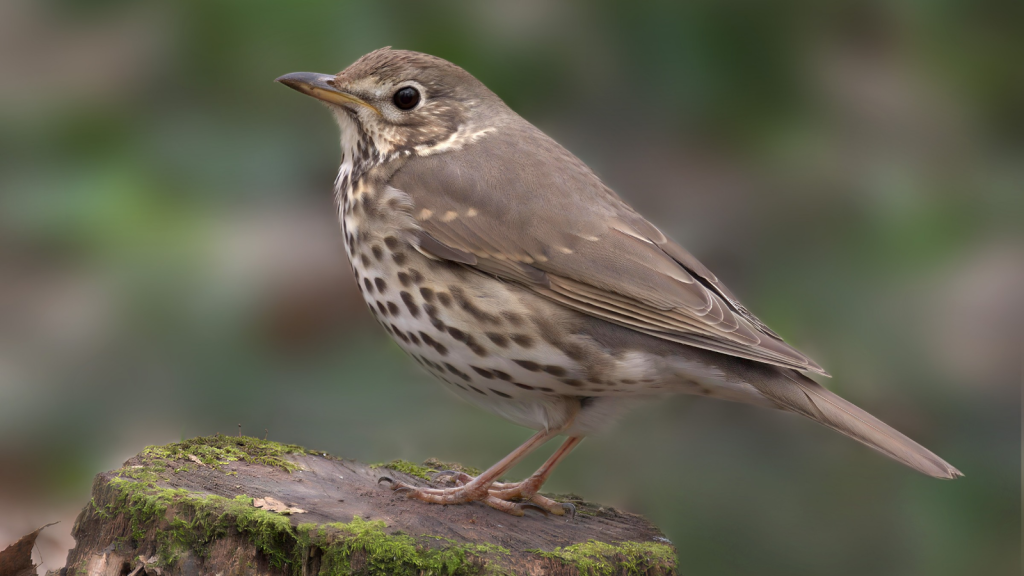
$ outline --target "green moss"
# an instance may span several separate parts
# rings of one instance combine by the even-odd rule
[[[305,524],[299,525],[300,541],[304,546],[314,546],[323,551],[320,574],[330,576],[347,576],[356,572],[377,575],[411,576],[430,575],[465,576],[484,573],[497,573],[497,568],[488,561],[489,557],[508,555],[510,551],[499,546],[484,544],[462,544],[440,537],[425,537],[419,540],[403,533],[386,534],[384,521],[365,521],[356,516],[350,523],[334,523],[323,525]],[[444,547],[434,547],[424,544],[421,540],[430,538],[446,543]]]
[[[653,566],[659,566],[674,571],[676,563],[674,550],[670,545],[651,542],[624,542],[613,544],[591,540],[587,542],[559,548],[549,552],[538,550],[528,550],[543,557],[559,560],[565,564],[574,566],[581,574],[591,576],[610,576],[614,574],[643,575]]]
[[[429,458],[423,462],[423,466],[438,470],[452,470],[465,473],[471,476],[479,476],[482,472],[480,469],[469,466],[465,466],[461,464],[452,462],[443,462],[436,458]]]
[[[432,479],[430,475],[441,470],[417,465],[404,460],[394,460],[387,463],[376,463],[369,466],[372,469],[378,469],[383,468],[397,471],[429,481]]]
[[[242,495],[231,499],[214,495],[194,493],[184,489],[169,489],[115,477],[108,485],[117,492],[113,504],[107,505],[108,513],[122,513],[127,519],[132,539],[137,542],[143,540],[150,529],[155,528],[163,521],[169,522],[170,526],[156,530],[157,553],[165,565],[172,563],[182,550],[190,550],[200,557],[206,557],[209,545],[216,540],[226,536],[231,528],[235,528],[267,556],[272,565],[280,567],[290,561],[289,545],[295,536],[288,517],[253,507],[251,497]],[[168,509],[173,512],[168,520]]]
[[[159,461],[197,460],[205,465],[217,468],[231,461],[243,461],[249,463],[257,463],[280,468],[289,472],[299,469],[299,466],[284,457],[289,454],[322,454],[298,446],[243,436],[233,436],[216,435],[204,437],[199,437],[163,446],[148,446],[139,457],[150,463],[155,463]],[[179,467],[174,472],[188,469]]]
[[[386,463],[377,463],[368,465],[372,469],[376,469],[383,468],[390,469],[417,477],[428,481],[432,481],[432,474],[446,470],[453,470],[459,472],[463,472],[472,476],[477,476],[482,473],[479,469],[455,463],[450,463],[441,461],[435,458],[430,458],[424,461],[422,465],[417,465],[405,460],[396,460]]]
[[[155,539],[157,555],[162,565],[172,566],[184,552],[190,552],[201,559],[208,557],[211,545],[235,529],[264,554],[272,566],[290,568],[293,573],[301,572],[303,552],[315,547],[322,552],[320,574],[334,576],[348,575],[357,571],[361,574],[410,576],[427,575],[463,576],[501,573],[492,559],[510,554],[506,548],[488,544],[463,544],[438,536],[413,537],[402,533],[388,534],[383,521],[365,521],[356,516],[350,523],[302,524],[293,528],[289,517],[252,507],[252,497],[238,496],[232,499],[180,489],[163,488],[150,483],[124,478],[112,478],[108,484],[114,495],[105,507],[93,506],[96,513],[106,515],[123,514],[128,524],[132,549],[149,536]]]
[[[90,511],[102,519],[122,515],[126,522],[125,546],[134,550],[145,542],[155,543],[157,555],[163,565],[173,567],[183,554],[190,554],[202,560],[209,557],[211,546],[217,541],[238,534],[257,549],[271,565],[296,574],[302,573],[304,557],[320,556],[320,574],[338,576],[357,574],[411,576],[467,576],[475,574],[502,574],[503,559],[510,555],[509,550],[492,544],[465,544],[438,536],[413,536],[399,532],[389,533],[384,522],[355,518],[349,523],[292,525],[292,518],[254,507],[250,496],[230,498],[159,486],[160,481],[183,467],[209,466],[217,469],[232,461],[258,463],[290,471],[299,468],[284,457],[289,454],[314,453],[299,447],[243,437],[229,437],[217,435],[147,449],[96,492]],[[626,542],[614,545],[592,541],[549,551],[530,551],[575,567],[583,575],[639,574],[653,565],[674,569],[674,550],[666,544]],[[420,466],[400,460],[374,467],[393,469],[426,479],[435,471],[453,469],[476,475],[480,471],[430,459]],[[562,495],[561,499],[575,502],[581,513],[592,507],[599,516],[606,511],[573,495]]]

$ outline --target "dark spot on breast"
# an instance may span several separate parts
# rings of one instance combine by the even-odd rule
[[[532,386],[513,381],[512,384],[520,388],[527,390],[534,390],[534,387]]]
[[[378,277],[373,280],[378,290],[381,294],[385,293],[387,289],[387,284],[383,279]]]
[[[383,252],[382,248],[378,245],[373,245],[371,249],[374,257],[377,261],[381,260],[383,256]]]
[[[526,335],[520,334],[511,334],[510,339],[519,346],[525,348],[531,348],[534,343],[534,339]]]
[[[364,267],[368,268],[372,265],[369,259],[366,255],[367,254],[360,254],[360,259]]]
[[[414,318],[418,318],[420,314],[420,310],[418,306],[415,302],[411,294],[404,291],[400,291],[400,296],[407,308]]]
[[[447,330],[450,335],[457,341],[465,341],[467,335],[460,330],[454,327],[448,327]]]
[[[399,245],[399,240],[394,236],[388,236],[384,238],[384,242],[388,249],[395,250]]]
[[[586,357],[586,352],[583,346],[577,344],[565,342],[560,348],[560,349],[566,356],[575,361],[580,362]]]
[[[409,273],[412,278],[413,282],[418,285],[424,280],[423,276],[418,270],[409,268]]]
[[[407,258],[404,252],[394,252],[391,256],[393,260],[397,265],[401,266],[405,264],[407,260]]]
[[[444,365],[448,370],[448,371],[464,380],[469,381],[470,379],[469,375],[461,371],[449,363],[445,363]]]
[[[455,287],[448,287],[460,307],[474,317],[476,320],[488,323],[493,325],[497,325],[501,323],[501,319],[497,316],[489,313],[476,306],[465,294],[461,288],[454,286]]]
[[[567,372],[565,368],[555,365],[543,365],[543,371],[548,373],[557,377],[565,376]]]
[[[467,336],[465,343],[470,349],[472,351],[478,356],[485,357],[489,355],[488,351],[483,346],[476,342],[472,336]]]
[[[388,301],[387,304],[388,309],[391,314],[395,316],[398,316],[400,311],[399,307],[394,302]]]
[[[408,343],[409,341],[408,337],[398,328],[392,323],[391,327],[395,335],[403,341],[403,342]]]
[[[446,331],[446,327],[445,323],[435,316],[430,319],[431,324],[439,331],[444,332]]]
[[[525,369],[530,371],[537,372],[541,371],[541,366],[537,363],[532,361],[526,360],[514,360],[512,361]]]
[[[376,301],[376,305],[382,315],[386,316],[387,314],[387,309],[383,303],[379,301]]]
[[[576,379],[563,379],[562,382],[570,386],[577,387],[582,387],[584,384],[580,381]]]
[[[469,388],[476,392],[480,393],[482,395],[486,395],[486,393],[479,389],[471,385],[469,385]]]
[[[438,292],[437,297],[439,301],[443,306],[447,308],[451,307],[452,303],[452,298],[448,293],[444,292]]]
[[[407,334],[412,344],[417,345],[421,344],[420,343],[418,339],[414,333],[410,331],[408,334]]]
[[[521,327],[524,323],[522,316],[516,313],[512,312],[504,311],[506,312],[501,312],[501,316],[507,320],[511,324],[516,327]]]
[[[363,281],[367,291],[371,293],[373,293],[373,286],[369,278],[364,278]]]
[[[429,317],[434,318],[438,318],[438,311],[436,307],[431,304],[427,303],[423,305],[423,309]]]
[[[421,295],[427,303],[432,303],[435,298],[433,290],[429,288],[425,287],[421,287],[420,290]]]
[[[636,380],[628,379],[622,379],[621,382],[623,384],[636,384]]]
[[[488,379],[492,379],[495,377],[491,371],[475,366],[470,365],[470,368],[483,377]]]
[[[511,376],[505,372],[498,370],[491,370],[495,377],[504,380],[509,381],[513,380]]]
[[[544,387],[537,387],[538,390],[549,393],[551,393],[554,391],[550,388]]]
[[[488,332],[484,334],[495,344],[503,348],[507,347],[509,343],[507,338],[504,335],[492,332]]]
[[[438,342],[431,337],[427,334],[421,331],[419,334],[421,340],[427,345],[432,347],[442,356],[446,356],[448,352],[447,348],[442,344]]]
[[[397,276],[401,285],[407,288],[411,285],[411,278],[407,273],[403,272],[398,272]]]
[[[490,391],[497,395],[501,397],[507,398],[511,398],[511,396],[507,394],[491,388]]]

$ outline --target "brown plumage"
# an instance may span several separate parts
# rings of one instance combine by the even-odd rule
[[[940,478],[955,478],[960,472],[924,448],[816,383],[801,372],[827,374],[818,364],[788,344],[755,317],[711,271],[627,205],[582,162],[506,106],[498,97],[461,68],[430,55],[384,49],[368,54],[335,77],[301,72],[278,80],[327,103],[342,128],[342,164],[335,187],[346,246],[359,286],[372,312],[403,349],[462,398],[540,432],[524,446],[477,478],[463,477],[459,487],[443,490],[395,485],[421,500],[449,503],[480,500],[500,509],[521,515],[524,501],[559,514],[564,507],[534,494],[554,466],[587,433],[608,424],[632,399],[668,393],[691,393],[771,407],[801,414],[863,443],[919,471]],[[493,481],[534,448],[561,432],[571,437],[542,469],[519,485],[497,485]]]

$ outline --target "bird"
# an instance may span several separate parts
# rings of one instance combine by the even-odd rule
[[[454,487],[418,487],[383,476],[393,489],[426,503],[453,504],[480,502],[518,517],[532,509],[556,515],[572,514],[573,507],[537,493],[554,468],[588,435],[606,428],[641,400],[688,393],[800,414],[929,476],[951,480],[963,474],[935,454],[819,384],[808,375],[830,376],[819,364],[787,343],[746,308],[715,274],[621,199],[586,164],[518,114],[465,69],[434,55],[386,47],[366,54],[336,75],[305,72],[285,74],[275,81],[324,103],[340,127],[341,161],[333,192],[347,255],[362,296],[381,326],[410,357],[457,395],[475,405],[536,432],[523,445],[477,476],[453,471]],[[560,435],[565,441],[535,473],[521,482],[503,483],[498,480],[528,454]]]

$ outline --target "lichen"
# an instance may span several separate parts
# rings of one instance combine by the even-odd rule
[[[609,543],[590,540],[586,542],[557,548],[552,551],[532,549],[527,551],[543,557],[557,560],[565,564],[573,566],[583,575],[592,576],[610,576],[614,574],[641,575],[647,573],[651,567],[659,566],[668,571],[674,571],[676,564],[674,549],[670,545],[652,542],[631,542]]]

